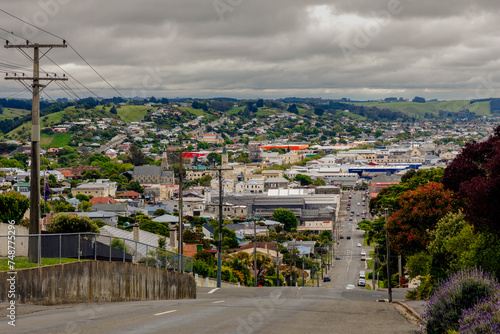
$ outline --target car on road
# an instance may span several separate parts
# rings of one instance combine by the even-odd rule
[[[346,286],[346,289],[355,289],[355,286],[351,284],[350,284]]]
[[[359,273],[359,278],[365,279],[365,271],[361,270]]]
[[[347,239],[351,239],[351,235],[350,237],[348,234]]]
[[[337,255],[335,259],[337,260],[341,260],[341,257]]]
[[[365,286],[365,279],[361,278],[358,280],[358,286]]]
[[[360,206],[360,202],[358,202],[357,205]]]
[[[361,247],[361,243],[359,243],[358,242],[357,247]]]
[[[344,239],[343,235],[340,235],[339,239],[340,237],[340,239]]]
[[[330,282],[331,280],[332,279],[328,276],[325,276],[323,279],[324,282]]]

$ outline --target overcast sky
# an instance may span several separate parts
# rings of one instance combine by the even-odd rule
[[[377,99],[391,96],[409,98],[420,96],[430,99],[466,99],[500,97],[500,5],[497,0],[264,0],[18,0],[1,2],[0,8],[9,12],[64,38],[115,87],[125,96],[130,96],[276,98],[289,96],[364,99]],[[70,48],[50,50],[49,56],[78,80],[102,97],[117,96]],[[43,32],[35,32],[25,24],[0,12],[0,27],[29,38],[30,42],[61,43],[58,39]],[[13,81],[0,80],[0,97],[12,96],[29,97],[28,93],[13,95],[23,89]],[[0,61],[9,61],[28,66],[28,61],[18,50],[1,48]],[[52,97],[69,97],[53,82],[45,91]],[[45,58],[41,64],[44,70],[62,73]],[[0,37],[16,41],[14,37],[0,30]],[[90,96],[87,91],[74,89],[82,97]],[[67,83],[72,87],[79,86],[73,79]]]

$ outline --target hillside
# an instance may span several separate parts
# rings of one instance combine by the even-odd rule
[[[54,126],[63,122],[83,118],[116,118],[128,123],[140,121],[152,107],[128,105],[117,108],[117,115],[110,113],[111,107],[104,107],[101,105],[91,109],[78,109],[73,106],[68,107],[64,110],[40,117],[41,129]],[[5,135],[0,134],[0,139],[6,137],[12,139],[29,140],[31,128],[31,121],[29,120],[9,132]],[[4,108],[4,113],[0,116],[0,120],[5,119],[11,119],[18,117],[28,116],[31,111],[20,109]],[[53,142],[48,138],[56,139],[59,135],[42,136],[42,145],[49,145]],[[63,136],[62,144],[69,141],[68,136]]]
[[[348,102],[348,104],[369,107],[375,107],[381,109],[388,109],[394,111],[399,111],[413,117],[419,118],[423,118],[426,112],[435,116],[438,116],[440,111],[456,112],[467,109],[472,112],[480,116],[487,116],[491,115],[489,101],[476,102],[472,104],[467,100],[456,100],[454,101],[428,101],[424,103],[408,102],[386,102],[382,101],[370,102]]]

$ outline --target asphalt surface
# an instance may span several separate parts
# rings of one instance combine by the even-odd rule
[[[357,202],[362,203],[360,193],[355,193],[351,202],[354,213],[352,222],[348,219],[351,214],[346,214],[347,194],[342,201],[339,231],[343,236],[336,250],[341,259],[333,261],[327,275],[332,278],[331,282],[320,281],[320,287],[228,288],[218,289],[198,288],[196,300],[147,301],[48,306],[32,305],[16,305],[16,327],[8,326],[6,303],[0,303],[0,333],[92,333],[114,334],[135,333],[295,333],[384,333],[420,333],[420,327],[408,321],[404,309],[381,301],[387,298],[387,291],[373,291],[357,285],[360,270],[365,269],[365,261],[361,261],[361,248],[368,254],[371,248],[356,246],[363,243],[363,232],[355,229],[357,222],[361,220],[361,212],[369,210],[364,205],[357,206]],[[393,289],[393,301],[404,301],[405,289]],[[421,313],[425,304],[420,301],[404,303]],[[345,289],[348,284],[354,285],[354,289]]]
[[[375,301],[376,297],[370,296],[370,291],[307,287],[303,288],[282,287],[280,288],[225,288],[217,290],[206,288],[199,288],[196,300],[153,301],[68,305],[45,307],[29,305],[18,305],[17,312],[16,327],[12,327],[7,324],[5,307],[2,307],[0,327],[0,333],[97,333],[115,334],[138,333],[301,333],[396,333],[400,334],[421,332],[419,327],[406,320],[393,305]]]

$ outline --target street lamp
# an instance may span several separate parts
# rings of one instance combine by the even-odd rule
[[[387,260],[387,272],[388,280],[387,278],[388,284],[388,299],[389,303],[392,303],[392,295],[391,280],[390,259],[390,244],[389,233],[387,227],[388,208],[385,208],[385,214],[386,234],[386,244],[387,256],[386,254]]]

